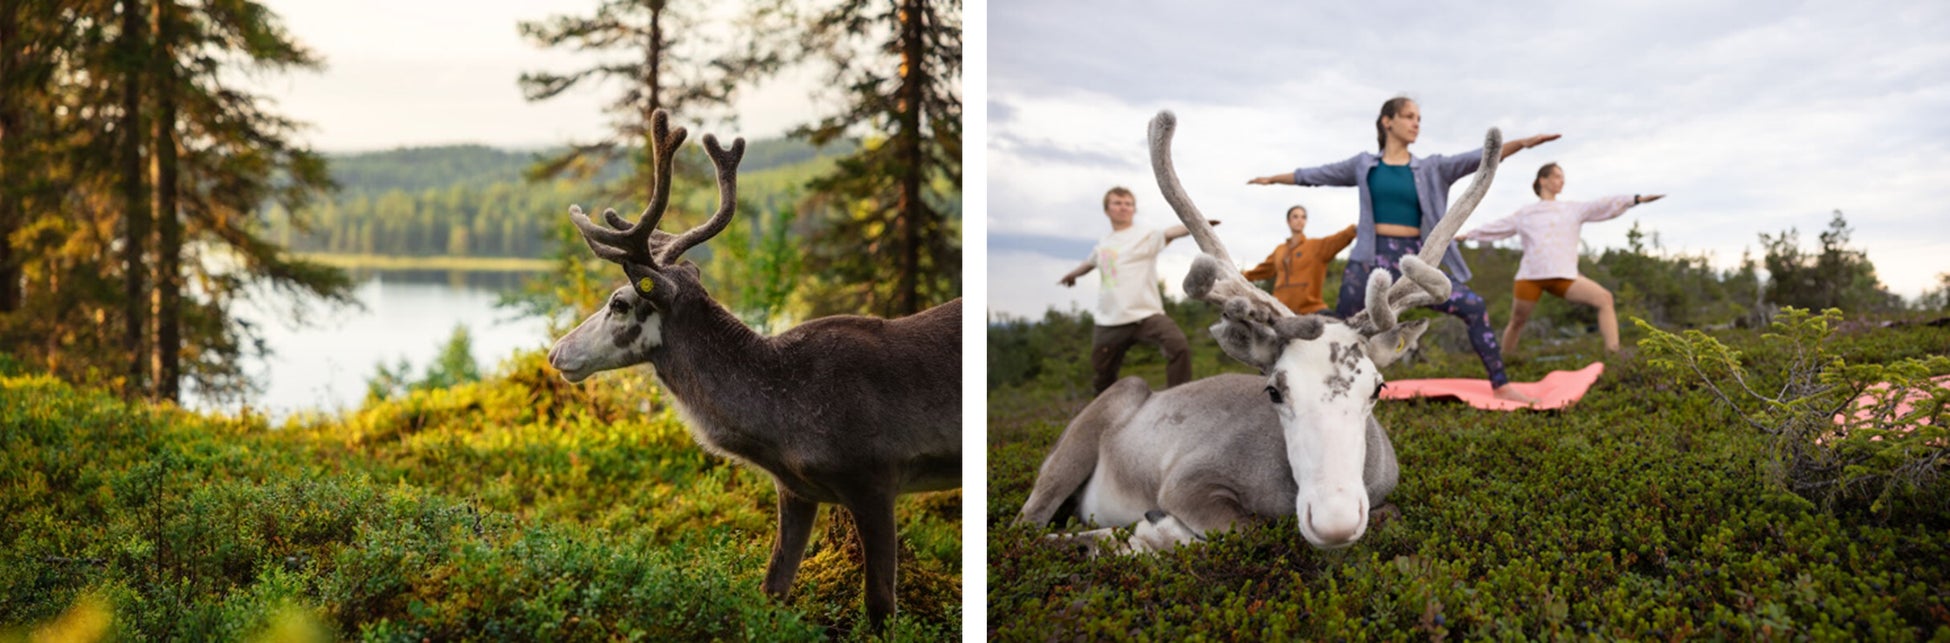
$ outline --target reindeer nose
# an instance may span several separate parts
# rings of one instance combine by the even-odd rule
[[[563,374],[565,378],[575,381],[580,378],[575,378],[571,374],[577,371],[582,365],[578,360],[574,359],[574,351],[566,349],[567,343],[558,341],[550,349],[547,356],[547,360],[550,366]]]
[[[1326,547],[1346,546],[1359,538],[1365,526],[1365,512],[1360,509],[1360,503],[1348,494],[1337,494],[1310,506],[1306,517],[1313,532],[1320,540],[1318,545]]]

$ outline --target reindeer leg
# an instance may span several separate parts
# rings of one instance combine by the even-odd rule
[[[884,629],[887,620],[895,613],[896,568],[898,545],[894,509],[894,493],[868,490],[849,500],[848,507],[854,518],[856,530],[862,541],[865,564],[865,597],[869,618],[876,630]]]
[[[1152,393],[1142,378],[1128,377],[1115,383],[1096,398],[1068,425],[1039,469],[1034,488],[1016,520],[1018,524],[1048,525],[1066,500],[1076,495],[1096,471],[1101,435],[1124,424],[1141,407]]]
[[[1147,512],[1146,519],[1138,524],[1130,541],[1131,552],[1160,551],[1203,540],[1209,535],[1229,531],[1237,524],[1251,519],[1251,515],[1236,500],[1229,488],[1183,483],[1168,486],[1159,500],[1164,509]]]
[[[818,503],[797,497],[782,485],[777,485],[777,507],[778,515],[777,536],[762,588],[767,595],[782,601],[788,594],[797,570],[800,565],[817,512]]]

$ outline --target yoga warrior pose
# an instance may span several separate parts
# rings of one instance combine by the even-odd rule
[[[1613,196],[1590,202],[1557,201],[1565,182],[1563,169],[1554,162],[1540,167],[1532,189],[1542,200],[1522,208],[1510,215],[1458,236],[1458,240],[1497,240],[1520,234],[1524,252],[1516,277],[1511,318],[1502,336],[1502,351],[1506,356],[1514,353],[1522,331],[1542,292],[1547,292],[1573,302],[1598,308],[1599,331],[1607,352],[1616,353],[1620,350],[1617,320],[1611,292],[1578,273],[1578,247],[1581,224],[1617,218],[1631,207],[1660,199],[1662,194]]]
[[[1286,219],[1291,232],[1290,238],[1277,247],[1261,264],[1243,271],[1244,278],[1253,281],[1275,278],[1272,295],[1295,314],[1314,314],[1327,308],[1321,296],[1327,264],[1354,240],[1357,226],[1351,225],[1327,237],[1308,238],[1303,232],[1308,220],[1308,213],[1305,207],[1296,204],[1287,211]]]
[[[1360,214],[1354,248],[1344,272],[1335,314],[1347,319],[1363,309],[1362,294],[1371,272],[1378,268],[1400,277],[1399,258],[1419,252],[1424,236],[1446,215],[1449,186],[1480,167],[1480,149],[1449,156],[1414,157],[1407,148],[1418,139],[1421,117],[1418,104],[1404,96],[1385,102],[1375,123],[1380,153],[1363,152],[1336,163],[1253,178],[1250,185],[1351,186],[1359,188]],[[1528,403],[1536,400],[1505,386],[1508,382],[1493,328],[1489,324],[1485,301],[1465,285],[1472,274],[1453,244],[1443,254],[1443,264],[1453,283],[1449,299],[1427,307],[1461,318],[1468,324],[1468,334],[1498,398]],[[1555,133],[1536,135],[1504,143],[1499,151],[1501,160],[1523,149],[1560,138]]]
[[[1112,187],[1103,197],[1103,209],[1113,231],[1095,246],[1090,257],[1060,279],[1062,286],[1073,287],[1078,278],[1096,269],[1102,278],[1096,315],[1091,360],[1095,374],[1093,388],[1099,394],[1115,382],[1126,352],[1140,341],[1158,346],[1167,358],[1167,388],[1189,382],[1192,372],[1189,344],[1184,334],[1164,312],[1156,266],[1157,256],[1167,243],[1190,234],[1182,224],[1163,229],[1135,225],[1135,197],[1126,187]]]

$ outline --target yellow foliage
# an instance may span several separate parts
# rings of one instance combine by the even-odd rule
[[[36,643],[86,643],[103,640],[108,632],[113,620],[112,609],[100,598],[91,594],[82,596],[75,604],[53,622],[36,630],[30,640]]]

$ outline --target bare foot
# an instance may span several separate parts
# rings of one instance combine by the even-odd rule
[[[1513,387],[1507,385],[1493,390],[1493,396],[1497,399],[1518,402],[1528,405],[1534,405],[1540,401],[1536,398],[1532,397],[1514,389]]]

